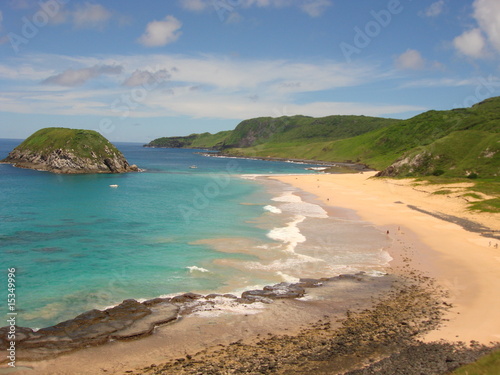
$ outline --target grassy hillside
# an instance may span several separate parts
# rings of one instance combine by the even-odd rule
[[[282,141],[277,137],[250,147],[238,147],[227,151],[231,153],[248,156],[297,157],[317,160],[340,161],[353,161],[367,164],[376,169],[383,170],[393,165],[388,175],[399,176],[412,176],[440,174],[456,177],[478,176],[483,177],[494,177],[500,175],[500,98],[492,98],[470,108],[447,111],[429,111],[407,120],[390,123],[389,125],[358,135],[333,140],[313,138]]]
[[[158,138],[143,146],[146,147],[185,148],[219,149],[224,145],[225,141],[232,131],[222,131],[215,134],[207,133],[209,132],[198,134],[192,134],[188,136],[170,137],[166,137]]]
[[[243,121],[232,131],[230,136],[226,139],[224,148],[243,148],[252,147],[264,144],[280,144],[314,142],[321,142],[327,140],[335,140],[349,138],[372,131],[399,122],[399,120],[360,116],[331,116],[320,118],[315,118],[303,116],[285,116],[277,118],[263,117]]]
[[[153,147],[209,148],[223,150],[232,150],[236,148],[248,148],[265,144],[277,146],[290,143],[294,145],[306,142],[321,142],[327,140],[338,140],[352,137],[397,123],[399,120],[360,116],[331,116],[320,118],[315,118],[304,116],[284,116],[279,118],[263,117],[242,121],[234,130],[221,132],[214,134],[207,133],[193,134],[183,137],[165,137],[156,139],[144,146]]]
[[[298,116],[274,118],[264,117],[242,121],[233,131],[221,132],[213,135],[208,133],[196,134],[186,137],[161,138],[153,141],[148,145],[159,147],[193,147],[218,149],[233,155],[248,156],[296,158],[340,162],[347,161],[363,163],[379,170],[384,170],[384,174],[390,176],[410,176],[443,175],[447,177],[498,177],[500,173],[500,97],[488,99],[470,108],[458,109],[447,111],[429,111],[407,120],[399,120],[360,116],[331,116],[320,118]]]
[[[34,133],[19,145],[16,150],[40,154],[41,155],[47,155],[56,150],[67,150],[80,157],[95,159],[102,159],[107,157],[111,154],[122,154],[109,141],[96,131],[53,127],[54,128],[44,128]]]
[[[449,375],[498,375],[500,367],[500,350],[498,350],[480,359],[476,362],[462,367],[456,370]]]

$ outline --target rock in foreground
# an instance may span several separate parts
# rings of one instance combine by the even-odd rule
[[[2,162],[11,163],[16,167],[40,170],[63,174],[104,173],[125,173],[139,170],[136,165],[130,165],[121,152],[97,131],[62,128],[45,128],[36,132],[14,149]]]

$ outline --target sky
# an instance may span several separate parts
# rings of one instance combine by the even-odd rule
[[[470,106],[491,96],[500,96],[500,0],[106,0],[0,0],[0,138],[23,139],[42,127],[55,126],[97,130],[112,141],[147,142],[154,138],[233,129],[243,119],[265,116],[276,117],[299,114],[317,117],[340,114],[408,118],[428,110],[445,110]]]

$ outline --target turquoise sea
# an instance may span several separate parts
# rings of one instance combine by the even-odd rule
[[[137,164],[145,172],[114,175],[60,175],[17,168],[0,163],[0,265],[3,288],[0,292],[1,301],[7,301],[7,269],[14,267],[16,271],[16,304],[18,325],[39,328],[57,323],[94,308],[101,309],[118,303],[127,298],[144,299],[185,292],[239,291],[249,287],[298,277],[293,271],[309,275],[335,271],[335,267],[349,270],[362,264],[371,269],[383,264],[385,255],[380,250],[384,245],[383,236],[374,229],[365,230],[366,240],[353,250],[349,246],[349,238],[362,223],[343,219],[331,224],[324,220],[329,216],[319,205],[304,202],[292,188],[241,178],[243,174],[312,173],[304,169],[309,165],[254,160],[214,158],[195,154],[196,150],[143,148],[141,144],[115,143],[131,164]],[[2,139],[0,143],[0,158],[4,158],[20,141]],[[312,233],[326,225],[333,234],[329,237],[313,236],[306,242],[307,233]],[[341,251],[353,259],[351,266],[342,256]],[[340,253],[325,253],[324,249],[336,248]]]

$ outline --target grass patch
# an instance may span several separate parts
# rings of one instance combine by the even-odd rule
[[[500,181],[499,177],[494,179],[487,179],[479,180],[475,181],[475,185],[473,187],[469,188],[469,190],[482,193],[487,195],[492,196],[500,197]]]
[[[467,193],[462,195],[465,197],[469,197],[479,200],[483,199],[484,198],[480,195],[476,193]]]
[[[493,213],[500,213],[500,198],[495,198],[493,199],[484,200],[477,202],[471,203],[469,207],[470,210]]]
[[[476,362],[462,367],[454,371],[449,375],[498,375],[500,372],[500,349],[488,355],[483,357]]]
[[[452,190],[446,189],[441,189],[443,190],[439,190],[432,193],[434,195],[446,195],[454,193]]]

